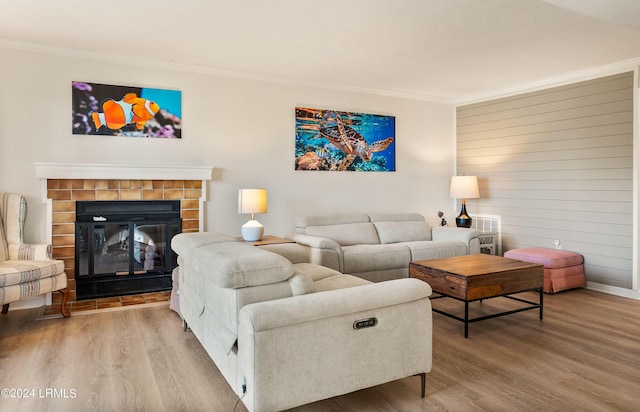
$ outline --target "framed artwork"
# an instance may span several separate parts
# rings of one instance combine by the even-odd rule
[[[391,116],[309,108],[295,107],[295,170],[361,171],[373,171],[384,172],[395,171],[395,117]]]
[[[181,138],[181,91],[137,87],[110,85],[73,81],[72,86],[72,128],[73,134],[165,138]]]

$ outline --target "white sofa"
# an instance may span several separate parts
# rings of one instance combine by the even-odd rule
[[[368,215],[364,214],[301,217],[296,219],[296,232],[285,236],[306,247],[310,262],[332,268],[343,273],[348,273],[375,282],[408,277],[408,270],[410,261],[437,259],[463,255],[480,253],[479,233],[471,229],[452,227],[430,227],[422,215],[414,213]]]
[[[250,411],[273,411],[285,409],[415,375],[421,375],[424,395],[424,377],[431,369],[432,347],[432,327],[429,285],[416,279],[405,279],[373,283],[320,266],[305,262],[306,250],[298,244],[274,245],[277,254],[265,247],[250,246],[233,238],[211,233],[185,233],[173,237],[172,248],[178,253],[179,273],[179,298],[181,315],[213,360],[230,385]],[[362,327],[374,322],[376,326]]]

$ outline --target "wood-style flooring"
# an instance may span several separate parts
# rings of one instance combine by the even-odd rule
[[[470,324],[468,339],[463,338],[463,324],[434,312],[433,369],[427,376],[427,395],[420,399],[420,377],[411,377],[300,407],[296,411],[635,411],[640,407],[640,302],[587,290],[573,290],[545,296],[544,320],[538,320],[538,311],[530,311]],[[233,411],[237,398],[193,334],[182,330],[181,320],[176,313],[164,306],[77,316],[65,319],[34,320],[38,309],[11,311],[0,319],[0,387],[22,392],[22,398],[0,398],[0,411]],[[500,298],[473,304],[474,311],[486,313],[514,305],[511,300]],[[440,298],[432,304],[455,312],[461,303]],[[246,410],[241,403],[236,410]]]

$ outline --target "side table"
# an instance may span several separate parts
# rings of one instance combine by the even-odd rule
[[[260,246],[278,244],[291,243],[295,243],[295,241],[288,239],[272,235],[264,235],[261,240],[257,241],[244,241],[242,242],[249,245]]]

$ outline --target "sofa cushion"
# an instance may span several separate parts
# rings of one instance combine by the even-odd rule
[[[290,280],[296,277],[303,277],[308,279],[312,284],[312,292],[319,292],[363,285],[371,282],[361,278],[354,276],[343,274],[331,268],[309,263],[299,263],[294,265],[296,275]],[[303,294],[295,291],[292,286],[293,295]]]
[[[376,229],[381,244],[391,243],[395,243],[407,241],[427,241],[431,240],[431,233],[429,225],[421,214],[405,213],[398,214],[387,214],[371,215],[370,218]]]
[[[369,216],[365,215],[331,215],[327,216],[309,216],[296,218],[295,223],[297,232],[315,236],[323,237],[336,240],[341,246],[359,244],[378,244],[379,240],[375,228],[370,222]]]
[[[462,256],[467,254],[467,247],[465,243],[458,241],[417,241],[402,243],[405,245],[411,250],[411,261],[424,260],[430,260],[458,256]]]
[[[0,263],[0,287],[22,284],[44,278],[53,277],[64,272],[64,262],[60,260],[32,261],[31,260],[8,260]]]
[[[24,299],[59,290],[67,287],[67,276],[65,272],[62,272],[54,276],[42,277],[34,281],[6,286],[0,288],[0,305],[2,305]]]
[[[171,243],[171,248],[181,257],[187,260],[191,258],[191,254],[200,247],[211,244],[239,241],[238,239],[214,232],[200,232],[196,233],[181,233],[173,237]]]
[[[307,276],[300,274],[296,272],[296,273],[287,280],[290,286],[292,295],[295,296],[302,295],[314,292],[314,284],[312,280]]]
[[[279,255],[257,247],[237,242],[228,242],[226,243],[217,243],[214,248],[204,245],[196,249],[191,255],[191,263],[196,273],[222,288],[240,288],[250,286],[263,285],[285,281],[294,274],[293,264],[285,258]]]
[[[333,239],[342,246],[346,246],[364,244],[380,244],[376,230],[372,223],[368,222],[366,223],[352,223],[335,225],[319,226],[307,226],[305,234]]]
[[[430,241],[431,239],[430,229],[427,223],[423,221],[413,221],[411,222],[375,222],[374,225],[377,231],[379,239],[382,244],[403,242],[408,241]]]
[[[330,268],[323,266],[315,264],[309,263],[299,263],[294,265],[295,273],[308,277],[312,282],[316,282],[323,279],[341,274],[340,272]]]
[[[314,292],[320,292],[329,291],[359,286],[360,286],[372,283],[356,276],[338,273],[337,275],[332,276],[324,278],[314,283]]]
[[[408,268],[411,258],[411,254],[409,248],[403,244],[386,244],[382,245],[356,245],[343,247],[344,265],[344,273],[355,274],[361,272],[379,271],[404,267]]]

